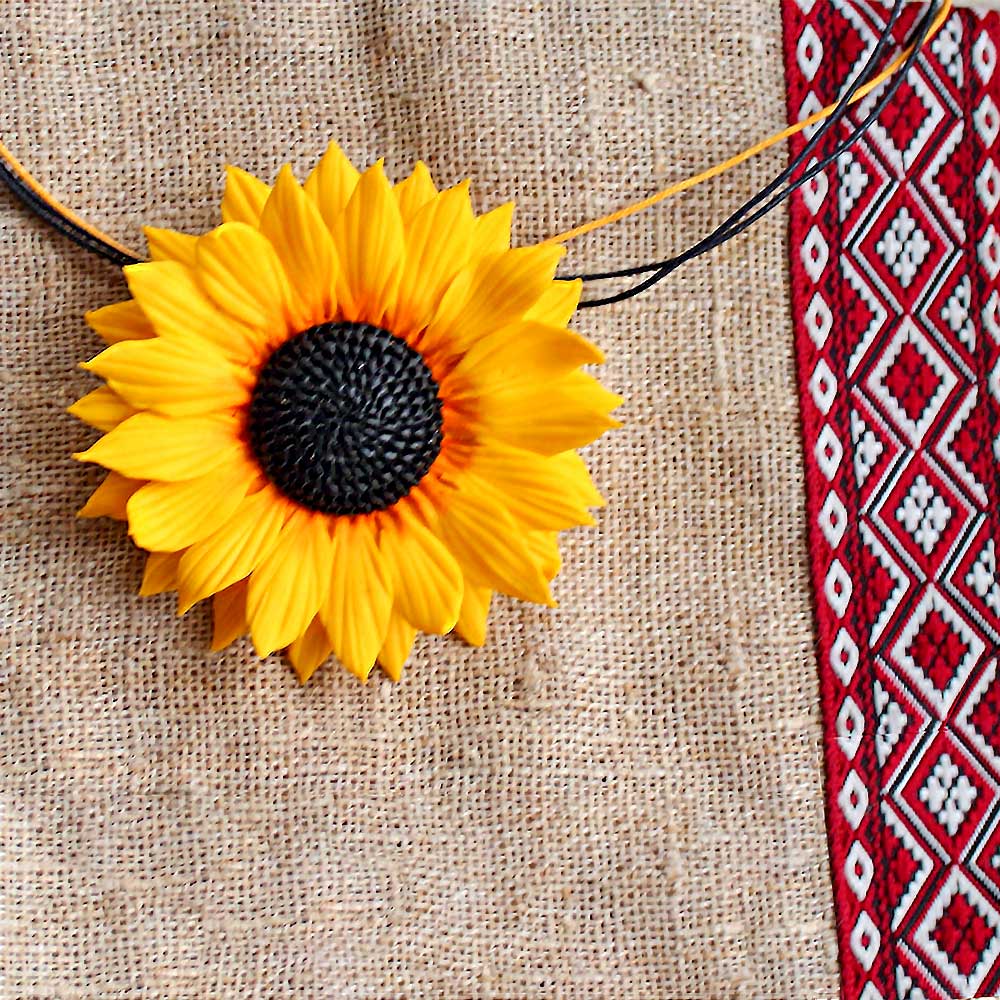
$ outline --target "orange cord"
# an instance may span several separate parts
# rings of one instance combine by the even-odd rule
[[[648,197],[599,218],[548,238],[543,243],[562,243],[638,213],[741,164],[747,160],[830,116],[838,105],[831,104],[803,120],[784,129],[725,161],[694,176],[673,184]],[[29,188],[54,211],[92,236],[129,256],[140,257],[81,218],[46,191],[0,141],[0,156]],[[890,63],[873,79],[860,88],[852,99],[852,103],[861,100],[898,70],[912,51],[912,45]],[[925,44],[937,33],[951,12],[953,0],[945,0],[929,30]]]
[[[747,160],[830,116],[836,108],[837,104],[831,104],[800,121],[765,139],[733,157],[694,176],[673,184],[650,196],[597,219],[550,237],[543,241],[544,244],[561,243],[614,223],[651,207],[675,195],[723,173],[741,164]],[[852,98],[851,104],[861,100],[898,70],[912,52],[912,46],[904,51],[873,79],[860,88]],[[934,20],[924,41],[925,45],[937,33],[951,12],[953,0],[946,0]]]
[[[125,255],[134,257],[138,256],[94,226],[88,223],[60,202],[43,187],[14,156],[4,144],[0,141],[0,156],[27,186],[56,213],[98,240],[108,244]]]

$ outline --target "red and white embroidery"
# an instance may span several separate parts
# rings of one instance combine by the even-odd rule
[[[807,497],[826,746],[828,825],[845,1000],[942,1000],[1000,993],[1000,592],[996,547],[1000,510],[1000,76],[1000,17],[964,11],[953,13],[871,132],[821,178],[794,197],[791,215],[791,268],[807,479]],[[887,7],[864,0],[785,0],[788,117],[795,121],[837,98],[837,88],[865,63],[885,22]],[[898,29],[902,38],[921,10],[908,10]],[[863,117],[877,94],[860,105]]]

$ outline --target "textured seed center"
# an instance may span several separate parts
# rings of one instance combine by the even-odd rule
[[[430,469],[442,446],[442,416],[437,384],[420,354],[385,329],[359,323],[328,323],[311,328],[282,344],[262,367],[249,409],[249,435],[251,446],[267,476],[286,496],[313,510],[337,515],[363,514],[387,508],[408,494]]]

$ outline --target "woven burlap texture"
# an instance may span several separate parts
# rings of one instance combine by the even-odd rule
[[[836,993],[835,949],[822,810],[819,712],[804,534],[801,461],[782,214],[638,300],[578,315],[578,327],[607,350],[606,385],[625,396],[624,426],[588,451],[596,481],[610,500],[596,527],[568,537],[556,612],[499,600],[484,650],[441,638],[420,640],[400,686],[377,676],[365,687],[331,664],[302,689],[280,657],[259,663],[245,643],[211,656],[207,609],[176,620],[170,598],[138,599],[141,561],[118,524],[73,518],[100,474],[68,457],[94,438],[63,409],[95,382],[74,366],[99,349],[82,313],[126,296],[119,272],[60,239],[4,196],[0,201],[2,337],[2,683],[0,704],[0,995],[11,998],[450,997],[832,998]],[[517,198],[516,241],[531,242],[727,156],[783,124],[779,8],[768,0],[444,3],[252,3],[191,0],[55,0],[0,9],[0,47],[13,61],[0,78],[0,135],[61,198],[139,249],[142,223],[201,231],[216,223],[225,161],[271,176],[289,159],[302,177],[333,136],[358,163],[381,157],[397,179],[422,157],[442,184],[471,176],[479,209]],[[782,153],[575,247],[569,268],[651,259],[690,243],[779,167]]]

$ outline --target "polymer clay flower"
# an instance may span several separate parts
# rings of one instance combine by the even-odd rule
[[[481,645],[493,592],[551,606],[550,582],[560,567],[557,532],[593,522],[587,508],[603,504],[576,450],[616,424],[609,414],[620,401],[581,368],[603,360],[599,349],[565,327],[579,299],[580,284],[553,279],[561,246],[510,247],[511,204],[476,218],[465,183],[438,193],[423,163],[393,188],[379,163],[360,174],[333,145],[302,186],[286,165],[272,188],[239,169],[229,168],[220,226],[201,237],[147,229],[152,261],[124,268],[132,299],[91,312],[87,320],[110,346],[84,366],[107,382],[70,409],[105,435],[76,457],[111,470],[80,514],[124,519],[136,544],[149,552],[141,593],[178,592],[180,614],[209,597],[214,602],[214,650],[249,632],[259,656],[285,649],[302,682],[332,653],[350,672],[366,679],[376,661],[396,680],[418,632],[458,634]]]

